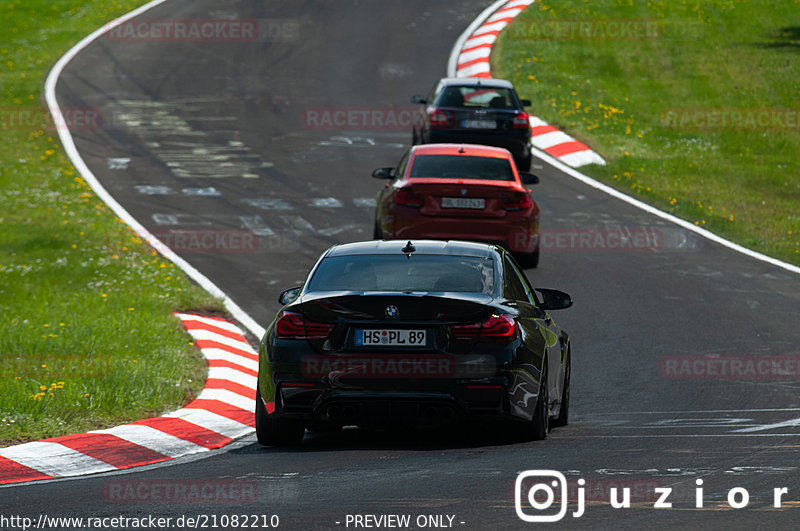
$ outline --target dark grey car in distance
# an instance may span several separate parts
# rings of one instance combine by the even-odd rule
[[[444,78],[439,80],[426,96],[414,95],[410,102],[420,104],[421,108],[414,116],[412,135],[412,143],[473,143],[505,148],[511,152],[520,171],[529,171],[531,163],[530,147],[531,131],[529,116],[523,108],[532,104],[529,100],[519,98],[511,82],[492,78]]]

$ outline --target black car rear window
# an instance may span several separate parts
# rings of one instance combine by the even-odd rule
[[[415,155],[409,178],[443,178],[466,179],[476,179],[502,181],[514,181],[514,175],[509,160],[501,158],[454,155]]]
[[[462,108],[501,109],[512,110],[520,110],[517,98],[511,90],[503,88],[490,88],[478,86],[449,86],[444,89],[439,96],[436,103],[439,107]]]
[[[322,261],[309,282],[308,290],[313,291],[386,291],[409,292],[464,292],[492,294],[494,286],[494,261],[486,258],[445,255],[413,255],[409,258],[402,254],[397,255],[357,255],[328,257]]]

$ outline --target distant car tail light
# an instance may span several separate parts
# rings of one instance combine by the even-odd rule
[[[524,112],[518,112],[514,117],[512,121],[514,129],[530,129],[530,123],[528,114]]]
[[[275,326],[275,336],[282,339],[324,339],[328,337],[334,328],[332,324],[314,322],[305,319],[303,315],[293,312],[283,311]]]
[[[521,192],[514,192],[512,196],[504,201],[503,208],[508,211],[524,210],[529,208],[533,205],[530,197],[527,193]]]
[[[450,115],[448,112],[438,109],[433,109],[428,112],[430,128],[435,129],[443,129],[451,127],[451,120]]]
[[[512,316],[507,314],[493,314],[490,318],[482,322],[465,325],[457,325],[451,326],[451,330],[453,337],[459,340],[476,340],[498,342],[502,342],[511,341],[517,338],[519,334],[516,322]]]
[[[424,203],[424,198],[414,194],[409,190],[400,188],[396,193],[394,199],[395,204],[405,206],[417,208],[422,207]]]

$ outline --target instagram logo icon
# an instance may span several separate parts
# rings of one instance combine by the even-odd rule
[[[557,471],[549,470],[528,470],[520,473],[516,478],[514,492],[516,513],[521,520],[528,522],[554,522],[562,520],[567,513],[568,503],[567,480],[563,474]],[[554,506],[558,507],[558,511],[554,513]]]

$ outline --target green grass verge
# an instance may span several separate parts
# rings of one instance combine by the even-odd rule
[[[608,161],[608,166],[585,166],[581,171],[673,214],[755,250],[795,264],[800,263],[800,0],[785,0],[765,2],[721,0],[690,2],[607,0],[541,0],[526,9],[501,34],[492,56],[494,76],[512,80],[522,96],[533,100],[532,112],[588,144]],[[610,21],[631,23],[623,36]],[[639,37],[630,33],[630,28],[641,32]]]
[[[0,324],[0,446],[118,424],[180,407],[199,391],[205,379],[205,364],[172,312],[180,309],[221,310],[222,304],[192,283],[176,267],[160,258],[100,202],[63,154],[54,129],[29,118],[34,115],[46,117],[41,94],[45,71],[73,44],[104,23],[143,3],[139,0],[108,2],[100,0],[9,0],[0,4],[0,27],[5,28],[0,51],[0,120]]]

